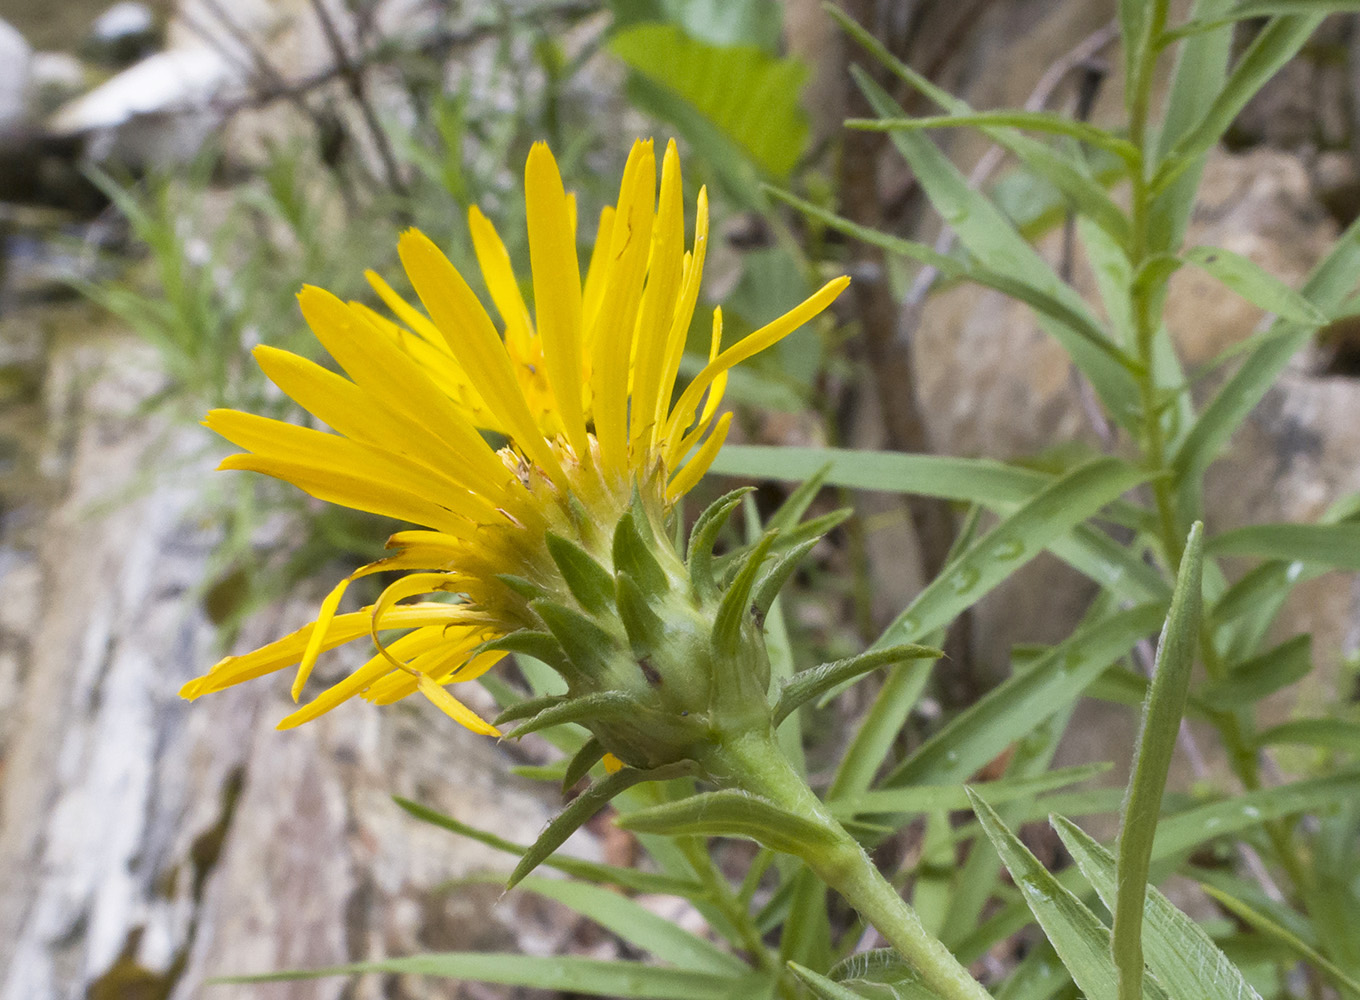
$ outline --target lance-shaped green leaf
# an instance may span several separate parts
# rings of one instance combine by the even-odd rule
[[[894,1000],[938,1000],[939,995],[927,987],[913,967],[893,948],[880,948],[853,954],[836,963],[822,980],[853,988],[862,987],[867,995],[877,997],[883,993],[874,986],[887,986]]]
[[[723,951],[709,941],[682,928],[674,921],[651,911],[637,902],[612,890],[571,880],[531,876],[520,883],[519,889],[556,901],[600,925],[635,947],[679,968],[718,973],[740,977],[749,972],[751,968],[734,955]],[[495,875],[474,877],[473,881],[498,880]]]
[[[1159,644],[1137,744],[1119,838],[1118,867],[1118,894],[1113,910],[1112,950],[1119,973],[1119,1000],[1137,1000],[1141,995],[1144,967],[1142,940],[1143,910],[1154,837],[1156,833],[1167,776],[1185,706],[1197,646],[1202,598],[1203,525],[1197,521],[1191,529],[1179,567],[1171,604]]]
[[[527,848],[507,881],[507,889],[512,888],[557,850],[573,833],[616,796],[627,789],[642,782],[666,780],[693,773],[693,766],[686,761],[648,770],[627,767],[593,784],[567,805],[562,812],[551,820],[535,842]]]
[[[938,659],[944,655],[942,650],[916,644],[904,644],[870,651],[851,657],[805,670],[793,675],[783,686],[774,710],[774,725],[778,726],[789,714],[805,703],[836,687],[889,664],[920,659]]]
[[[993,844],[1031,911],[1081,991],[1090,1000],[1117,1000],[1116,969],[1110,953],[1110,933],[1090,909],[1041,864],[1008,828],[980,796],[969,790],[974,810],[986,834]],[[1150,1000],[1166,1000],[1167,995],[1153,979],[1143,980],[1143,996]]]
[[[1128,220],[1099,183],[1092,179],[1087,164],[1041,141],[1031,138],[1012,128],[982,124],[978,127],[991,140],[1013,154],[1035,174],[1050,182],[1084,216],[1092,219],[1120,243],[1126,242],[1129,234]],[[928,78],[894,56],[876,37],[834,5],[827,4],[823,7],[843,29],[891,72],[950,114],[958,116],[974,114],[973,109],[962,99],[935,84]]]
[[[1223,908],[1252,928],[1284,945],[1293,955],[1320,971],[1339,989],[1360,1000],[1360,981],[1354,978],[1304,941],[1296,934],[1245,902],[1216,887],[1201,883],[1201,888]]]
[[[1312,668],[1311,649],[1311,636],[1304,634],[1295,637],[1257,656],[1234,666],[1228,676],[1202,689],[1198,695],[1204,703],[1216,709],[1232,709],[1251,705],[1263,698],[1300,680],[1309,674]]]
[[[1247,301],[1288,321],[1307,326],[1318,327],[1327,323],[1327,316],[1305,297],[1246,257],[1225,249],[1203,246],[1192,248],[1183,255],[1186,261],[1200,268]]]
[[[1085,317],[1093,327],[1099,328],[1081,297],[1061,280],[1045,260],[1017,233],[997,207],[987,197],[974,189],[935,144],[919,133],[895,132],[889,138],[910,165],[929,199],[981,266],[1031,288],[1037,293],[1052,298],[1073,315]],[[1065,320],[1041,313],[1040,324],[1063,345],[1104,403],[1108,412],[1120,423],[1128,423],[1137,409],[1137,386],[1126,365],[1118,361],[1118,350],[1106,340],[1104,347]],[[852,74],[876,113],[886,117],[904,117],[904,110],[864,72],[852,67]]]
[[[1059,296],[1021,280],[1006,272],[964,262],[942,254],[925,244],[905,239],[854,223],[821,207],[778,189],[769,189],[771,195],[835,230],[896,255],[915,260],[933,268],[946,278],[967,281],[993,289],[1029,305],[1041,314],[1064,324],[1093,349],[1106,355],[1125,369],[1137,368],[1137,362],[1108,338],[1102,328],[1090,315]]]
[[[1164,605],[1156,603],[1121,611],[1082,628],[1042,657],[1025,672],[1011,677],[955,717],[890,773],[883,783],[887,788],[919,784],[943,784],[964,780],[1071,702],[1111,664],[1157,627],[1164,617]]]
[[[730,1000],[734,997],[760,998],[768,994],[772,984],[761,972],[743,976],[648,965],[632,961],[611,961],[570,956],[533,956],[508,953],[446,952],[250,976],[219,977],[210,982],[239,984],[289,981],[334,976],[379,973],[423,976],[511,985],[570,994],[646,1000]]]
[[[646,594],[627,572],[620,572],[616,579],[616,607],[627,633],[633,654],[639,660],[650,655],[665,640],[666,624],[651,607]]]
[[[565,694],[557,694],[524,699],[507,706],[495,719],[493,724],[500,726],[534,716],[546,709],[558,706],[570,700],[570,696]]]
[[[784,809],[772,802],[748,792],[730,789],[699,794],[621,815],[615,822],[619,827],[636,832],[683,836],[725,836],[751,839],[773,850],[801,856],[812,850],[832,844],[836,837],[825,826]]]
[[[1143,923],[1148,967],[1173,997],[1194,997],[1198,1000],[1259,1000],[1259,994],[1198,924],[1178,909],[1154,887],[1148,885]],[[1078,827],[1062,817],[1053,817],[1051,823],[1086,878],[1108,909],[1114,909],[1118,892],[1116,861],[1113,855]]]
[[[530,601],[530,607],[543,621],[572,665],[587,677],[600,678],[607,674],[611,666],[611,654],[614,650],[614,639],[589,617],[567,606],[548,600]]]
[[[638,518],[632,509],[622,515],[614,532],[612,552],[614,571],[627,573],[647,593],[662,593],[667,587],[667,575],[657,560],[648,538],[650,531],[643,519]],[[613,589],[611,585],[609,597],[613,598]]]
[[[697,520],[692,531],[686,557],[687,564],[696,596],[703,601],[717,596],[718,586],[713,567],[713,547],[723,527],[744,496],[752,491],[753,487],[743,487],[725,494],[703,511]]]
[[[1255,741],[1257,746],[1289,744],[1336,750],[1360,755],[1360,724],[1340,719],[1306,719],[1283,723],[1259,733]]]
[[[603,884],[611,884],[637,892],[670,894],[688,898],[705,895],[709,890],[696,880],[627,867],[619,867],[567,856],[546,858],[543,864],[573,877]],[[394,795],[393,801],[402,809],[416,818],[499,851],[519,857],[524,855],[529,848],[477,828],[411,800]]]
[[[803,982],[818,1000],[867,1000],[866,994],[860,993],[841,983],[836,982],[794,961],[788,961],[787,966],[799,980]]]
[[[605,751],[599,740],[592,735],[567,762],[561,778],[561,786],[564,796],[604,757]]]
[[[993,112],[974,112],[952,115],[898,118],[850,119],[843,124],[849,128],[871,131],[905,131],[965,127],[969,128],[1010,127],[1066,137],[1110,152],[1128,164],[1135,164],[1140,153],[1130,142],[1087,122],[1069,118],[1051,112],[1020,110],[1006,110]]]
[[[545,534],[546,546],[573,595],[589,614],[599,614],[608,608],[612,603],[614,589],[613,580],[608,570],[576,543],[550,531]]]
[[[779,593],[806,556],[821,539],[815,538],[801,543],[779,558],[771,568],[762,575],[754,590],[753,597],[753,604],[756,614],[763,619],[768,613]]]
[[[879,645],[911,641],[948,624],[964,609],[971,606],[1046,547],[1130,489],[1147,479],[1147,473],[1116,458],[1098,458],[1073,470],[1047,486],[951,562],[950,568],[930,583],[879,639]]]
[[[1337,524],[1271,524],[1253,525],[1222,533],[1209,542],[1208,551],[1214,555],[1259,557],[1289,561],[1314,562],[1339,569],[1360,570],[1360,524],[1348,522]]]
[[[961,784],[935,784],[869,790],[828,803],[832,813],[839,818],[867,814],[906,814],[970,809],[970,803]],[[991,803],[999,804],[1029,799],[1046,792],[1083,782],[1108,771],[1113,766],[1106,761],[1057,769],[1023,777],[1009,777],[973,784],[974,788]]]
[[[568,698],[543,708],[508,734],[506,738],[519,739],[526,735],[554,726],[572,723],[586,724],[591,720],[613,720],[632,717],[640,711],[640,706],[633,697],[622,692],[606,691]]]
[[[730,658],[739,647],[742,626],[750,612],[752,594],[761,566],[777,536],[768,532],[745,557],[745,561],[725,591],[715,617],[710,640],[716,653],[721,658]]]
[[[533,600],[552,596],[552,592],[546,588],[526,578],[513,574],[497,574],[496,579],[503,583],[514,592],[527,600]]]

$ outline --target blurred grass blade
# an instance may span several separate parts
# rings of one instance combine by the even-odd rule
[[[1148,967],[1172,997],[1193,997],[1197,1000],[1261,1000],[1258,993],[1197,923],[1177,908],[1156,888],[1148,886],[1144,915],[1144,930]],[[1108,908],[1114,909],[1120,890],[1114,856],[1081,829],[1062,817],[1054,817],[1051,823],[1085,877]]]
[[[1208,544],[1207,551],[1214,556],[1244,556],[1317,563],[1339,569],[1360,570],[1360,524],[1353,523],[1335,524],[1259,524],[1229,531],[1216,536]]]
[[[1234,835],[1275,819],[1321,809],[1355,800],[1360,794],[1360,771],[1350,770],[1320,778],[1308,779],[1246,793],[1186,810],[1164,818],[1157,832],[1153,847],[1152,861],[1157,862],[1193,850],[1202,844],[1219,836]]]
[[[844,123],[846,127],[869,131],[906,131],[961,127],[984,129],[990,126],[1024,129],[1065,137],[1105,150],[1129,164],[1137,162],[1139,152],[1132,144],[1094,125],[1050,112],[1018,110],[993,112],[973,112],[940,116],[866,119],[849,119]]]
[[[837,817],[851,817],[862,814],[885,813],[903,814],[961,810],[972,807],[962,787],[956,783],[872,790],[835,800],[830,809]],[[1001,803],[1030,798],[1039,794],[1086,781],[1109,770],[1112,765],[1105,761],[1044,772],[1034,776],[1002,778],[973,785],[990,803]]]
[[[1296,328],[1278,319],[1271,329],[1281,333],[1263,341],[1216,393],[1175,453],[1171,464],[1183,491],[1182,504],[1186,509],[1197,509],[1197,498],[1184,493],[1198,491],[1200,479],[1205,469],[1278,377],[1290,359],[1311,340],[1313,333],[1309,328]],[[1360,271],[1360,219],[1349,226],[1302,286],[1300,294],[1324,313],[1333,312],[1353,289]]]
[[[1201,888],[1223,908],[1247,925],[1282,944],[1299,959],[1311,965],[1326,976],[1338,990],[1343,991],[1360,1000],[1360,982],[1330,961],[1291,931],[1241,900],[1215,887],[1201,883]]]
[[[967,779],[1009,746],[1079,697],[1083,689],[1109,666],[1157,627],[1165,615],[1164,605],[1154,603],[1119,612],[1083,628],[1050,651],[1027,671],[1008,679],[952,719],[905,760],[882,782],[886,788],[921,784],[946,784]]]
[[[944,154],[925,136],[911,132],[894,132],[889,137],[906,160],[931,203],[983,268],[1008,276],[1039,294],[1051,297],[1072,313],[1087,318],[1090,326],[1099,327],[1083,300],[1013,228],[1008,220],[986,196],[974,190]],[[1059,341],[1090,382],[1114,420],[1125,425],[1137,411],[1137,387],[1128,370],[1112,356],[1113,346],[1104,351],[1071,325],[1040,314],[1040,324]],[[852,67],[856,81],[877,114],[886,117],[906,117],[901,107],[864,72]]]
[[[1360,756],[1360,723],[1337,719],[1304,719],[1279,724],[1258,734],[1255,741],[1256,746],[1287,745],[1300,745],[1346,752]]]
[[[697,881],[631,868],[615,866],[564,856],[555,856],[545,860],[544,865],[574,877],[599,883],[615,885],[638,892],[677,895],[688,898],[706,893],[707,889]],[[412,816],[505,853],[521,857],[528,849],[527,845],[520,845],[474,827],[408,799],[394,795],[393,801]]]
[[[833,229],[894,254],[912,259],[934,268],[945,278],[968,281],[997,291],[1032,307],[1038,313],[1062,324],[1094,350],[1106,355],[1126,370],[1136,367],[1136,361],[1112,342],[1088,311],[1029,282],[1002,271],[967,263],[942,254],[925,244],[893,236],[855,223],[780,189],[767,187],[768,193]]]
[[[1024,135],[1012,128],[979,123],[978,129],[995,143],[1015,156],[1028,170],[1052,184],[1081,214],[1090,218],[1121,244],[1128,241],[1130,230],[1128,219],[1099,183],[1093,180],[1086,164],[1066,155],[1049,145]],[[848,34],[891,72],[952,116],[976,114],[967,102],[945,90],[891,54],[877,38],[833,4],[824,4],[824,9]]]
[[[1142,940],[1143,911],[1153,842],[1156,833],[1166,781],[1184,709],[1197,647],[1202,597],[1203,524],[1197,521],[1191,529],[1177,575],[1177,582],[1159,644],[1137,744],[1119,838],[1118,863],[1118,891],[1113,910],[1112,952],[1119,971],[1119,1000],[1137,1000],[1141,996],[1144,967]]]
[[[731,1000],[736,996],[756,998],[767,995],[772,985],[765,976],[753,972],[740,977],[646,965],[640,962],[610,961],[570,956],[534,956],[503,953],[467,952],[446,952],[260,975],[221,977],[210,982],[233,984],[279,982],[374,973],[423,976],[499,984],[594,996],[627,998],[631,1000]]]
[[[1303,296],[1245,256],[1217,247],[1200,246],[1191,249],[1184,254],[1184,260],[1201,269],[1247,301],[1287,321],[1318,328],[1327,322],[1327,316]]]
[[[1325,15],[1320,13],[1310,13],[1305,15],[1278,17],[1268,22],[1233,66],[1226,81],[1201,119],[1178,140],[1162,165],[1162,177],[1154,181],[1155,186],[1163,186],[1170,181],[1175,173],[1214,147],[1246,104],[1302,47]]]
[[[949,570],[929,583],[878,639],[875,646],[912,642],[947,624],[1033,558],[1052,541],[1063,536],[1124,493],[1147,479],[1147,473],[1122,461],[1108,457],[1094,459],[1052,482],[949,564]]]
[[[664,961],[680,968],[737,976],[749,971],[749,966],[736,956],[721,950],[708,940],[683,929],[676,923],[647,909],[631,899],[612,890],[570,880],[529,876],[517,888],[558,902],[593,921],[629,943]],[[489,880],[500,882],[496,876],[486,876]]]
[[[1043,867],[982,798],[970,790],[974,811],[1030,909],[1078,987],[1088,1000],[1116,1000],[1116,970],[1110,952],[1110,933],[1090,909]],[[1150,979],[1144,979],[1139,996],[1154,1000],[1163,1000],[1168,995]]]
[[[1201,701],[1212,708],[1222,710],[1250,707],[1263,698],[1300,680],[1312,671],[1311,636],[1304,634],[1296,636],[1257,656],[1232,666],[1226,677],[1203,688],[1198,694]]]

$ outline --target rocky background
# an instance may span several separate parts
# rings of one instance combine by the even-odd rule
[[[449,949],[587,950],[607,956],[617,946],[541,900],[450,880],[507,866],[503,856],[409,820],[388,798],[404,794],[515,841],[530,841],[558,803],[508,770],[518,752],[469,735],[415,700],[381,711],[353,704],[293,733],[274,732],[287,696],[281,685],[251,685],[188,707],[175,692],[221,654],[219,634],[203,605],[205,565],[220,537],[203,516],[202,483],[214,460],[200,435],[147,405],[166,385],[155,354],[105,313],[70,293],[70,275],[96,278],[111,215],[80,163],[136,170],[186,163],[207,133],[229,126],[244,147],[289,128],[277,91],[337,70],[308,0],[137,3],[0,1],[0,419],[0,1000],[499,996],[505,991],[383,976],[204,990],[204,977]],[[892,330],[869,322],[852,351],[866,375],[843,392],[855,443],[1014,459],[1068,440],[1100,441],[1065,358],[1025,311],[984,290],[958,289],[906,305],[884,301],[869,269],[850,306],[865,321],[879,308],[908,331],[912,357],[890,356]],[[1244,114],[1210,165],[1190,240],[1232,248],[1293,281],[1360,210],[1360,21],[1338,17]],[[1221,528],[1249,521],[1312,518],[1341,494],[1360,488],[1360,346],[1337,329],[1271,392],[1212,476],[1209,507]],[[920,55],[979,106],[1072,101],[1071,87],[1046,83],[1065,58],[1115,63],[1119,53],[1103,43],[1114,0],[850,5],[915,36]],[[976,608],[966,632],[974,689],[1005,673],[1012,644],[1060,637],[1089,596],[1081,581],[1042,561]],[[1352,577],[1325,576],[1299,590],[1282,629],[1313,631],[1320,671],[1278,700],[1278,712],[1341,695],[1339,664],[1360,645],[1360,594]],[[883,498],[864,498],[880,615],[891,615],[931,566],[931,537],[912,533],[936,514]],[[1184,273],[1175,282],[1170,322],[1191,365],[1250,335],[1260,316],[1216,286]],[[788,46],[816,63],[812,112],[827,136],[846,113],[843,49],[814,2],[788,4]],[[879,223],[934,239],[906,178],[873,146],[847,169],[869,169]],[[1074,761],[1126,755],[1133,723],[1126,711],[1091,704],[1069,740]],[[252,619],[237,642],[246,649],[308,620],[328,582]],[[429,14],[420,0],[388,0],[376,7],[379,36],[414,31]],[[818,428],[771,420],[761,432],[771,441],[815,440]],[[283,74],[269,99],[248,52],[261,50]],[[599,857],[607,841],[586,832],[571,847]],[[954,150],[968,164],[987,154],[961,139]],[[1116,113],[1119,95],[1103,92],[1093,113]]]

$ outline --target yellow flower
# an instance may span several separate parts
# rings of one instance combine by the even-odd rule
[[[820,314],[849,281],[840,277],[779,319],[720,352],[721,310],[715,310],[709,362],[672,403],[673,391],[699,288],[708,230],[706,193],[699,193],[692,251],[685,252],[680,166],[673,141],[665,150],[658,197],[652,142],[636,143],[625,168],[618,204],[603,211],[584,283],[578,267],[575,208],[546,144],[534,145],[526,166],[526,203],[535,312],[532,319],[503,244],[490,222],[474,207],[469,218],[476,257],[504,330],[502,334],[459,272],[426,236],[412,229],[398,243],[402,264],[425,310],[420,312],[370,271],[370,281],[397,321],[309,286],[298,296],[306,321],[348,379],[292,353],[261,345],[254,354],[269,379],[335,434],[229,410],[212,411],[204,423],[246,451],[226,458],[221,468],[255,470],[287,481],[319,499],[421,525],[388,540],[396,554],[352,572],[324,599],[317,621],[251,653],[226,658],[180,691],[188,699],[296,665],[293,696],[296,701],[320,652],[369,636],[378,651],[357,670],[281,721],[282,729],[313,719],[356,695],[387,704],[418,691],[475,732],[498,732],[446,691],[446,684],[477,678],[505,653],[482,648],[490,640],[543,626],[529,605],[533,592],[565,590],[546,543],[564,537],[607,559],[609,535],[631,504],[662,514],[704,475],[726,436],[732,414],[719,412],[728,370]],[[344,588],[359,577],[392,570],[405,571],[370,608],[337,615]],[[404,601],[441,592],[456,594],[460,603]],[[489,430],[509,441],[497,451],[483,435]]]

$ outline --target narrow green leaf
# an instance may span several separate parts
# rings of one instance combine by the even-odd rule
[[[792,676],[783,686],[773,713],[774,725],[778,726],[794,710],[825,692],[889,664],[922,659],[938,659],[944,655],[942,650],[915,644],[904,644],[869,651],[858,655],[802,671]]]
[[[1360,998],[1360,983],[1289,930],[1246,903],[1213,886],[1201,883],[1201,888],[1226,910],[1261,933],[1283,944],[1291,953],[1320,971],[1340,990],[1347,992],[1353,997]]]
[[[1148,886],[1143,921],[1148,967],[1172,997],[1194,997],[1198,1000],[1259,1000],[1259,994],[1198,924],[1178,909],[1156,887]],[[1056,815],[1051,823],[1088,881],[1108,908],[1114,909],[1120,889],[1115,857],[1076,825]]]
[[[1197,645],[1202,598],[1203,524],[1197,521],[1191,529],[1179,568],[1171,605],[1158,645],[1154,671],[1144,709],[1119,837],[1118,868],[1118,894],[1113,910],[1112,952],[1119,972],[1119,1000],[1140,1000],[1144,971],[1142,936],[1143,914],[1153,842],[1161,810],[1161,803],[1189,688]]]
[[[539,661],[561,674],[566,670],[567,660],[561,646],[551,633],[526,629],[522,629],[479,646],[479,651],[501,650],[527,656]]]
[[[767,521],[764,530],[782,533],[791,529],[800,522],[821,489],[825,485],[830,469],[830,464],[823,464],[794,489]]]
[[[1090,1000],[1117,1000],[1117,974],[1110,952],[1110,932],[1084,904],[1056,878],[1046,870],[979,795],[970,790],[974,811],[1030,909],[1080,990]],[[1167,995],[1151,978],[1143,980],[1143,996],[1163,1000]]]
[[[734,789],[703,793],[622,815],[615,822],[620,828],[645,833],[656,833],[671,836],[719,836],[748,838],[779,852],[802,856],[807,850],[830,844],[834,837],[823,825],[788,811],[767,800],[747,792]]]
[[[1315,328],[1327,324],[1327,316],[1307,299],[1245,256],[1221,248],[1200,246],[1191,249],[1184,254],[1184,259],[1207,273],[1247,301],[1287,321]]]
[[[651,655],[665,639],[667,625],[652,608],[645,593],[627,572],[620,572],[616,579],[616,604],[620,619],[624,625],[634,657],[639,660]]]
[[[1052,482],[957,558],[948,572],[933,580],[885,631],[876,645],[914,641],[937,628],[943,627],[1034,557],[1052,541],[1064,535],[1131,488],[1148,479],[1146,473],[1114,458],[1097,458]]]
[[[1258,656],[1234,666],[1225,678],[1204,688],[1199,693],[1200,699],[1212,708],[1224,710],[1250,706],[1263,698],[1300,680],[1312,670],[1311,637],[1305,634],[1297,636]]]
[[[512,722],[531,717],[546,709],[560,705],[569,700],[569,695],[562,694],[529,698],[518,701],[505,708],[494,720],[494,724],[499,726]]]
[[[1216,145],[1246,103],[1299,51],[1325,15],[1312,12],[1305,15],[1275,18],[1258,33],[1246,51],[1233,66],[1225,83],[1202,118],[1179,139],[1165,161],[1169,168],[1154,183],[1154,187],[1163,187],[1174,179],[1177,169],[1193,161]]]
[[[603,884],[612,884],[635,892],[667,894],[690,898],[707,893],[707,888],[693,879],[604,864],[571,857],[558,856],[546,859],[543,864],[573,877]],[[489,832],[481,830],[411,800],[394,795],[393,801],[401,808],[416,818],[505,853],[520,856],[526,853],[528,846],[514,843]]]
[[[544,623],[575,670],[591,678],[603,677],[610,669],[615,640],[597,624],[595,620],[567,606],[545,599],[530,601],[530,607]]]
[[[1092,179],[1086,164],[1064,154],[1050,145],[1027,136],[1012,128],[980,124],[980,131],[996,144],[1012,153],[1024,166],[1053,185],[1084,216],[1093,220],[1121,244],[1127,242],[1130,230],[1128,219],[1099,183]],[[823,7],[854,40],[868,51],[887,69],[952,116],[974,114],[967,102],[936,85],[925,76],[892,55],[875,36],[853,20],[838,7],[828,3]]]
[[[685,930],[671,920],[652,912],[631,899],[612,890],[570,880],[529,876],[517,888],[558,902],[597,923],[627,942],[666,962],[683,969],[735,976],[740,976],[751,971],[748,965],[734,955],[723,951],[707,940]]]
[[[1360,771],[1348,771],[1321,778],[1303,780],[1247,793],[1180,812],[1163,819],[1157,831],[1152,857],[1153,862],[1177,856],[1219,836],[1233,835],[1275,819],[1327,808],[1354,800],[1360,793]]]
[[[961,784],[939,784],[870,790],[836,800],[829,806],[835,816],[850,818],[866,814],[898,813],[902,814],[969,809],[971,805]],[[1091,764],[1063,768],[1027,777],[1008,777],[971,785],[990,802],[997,804],[1030,798],[1045,792],[1086,781],[1107,771],[1113,766],[1105,761]]]
[[[1041,315],[1062,324],[1093,350],[1105,355],[1123,369],[1135,369],[1138,363],[1109,339],[1101,325],[1083,308],[1078,308],[1064,298],[1004,271],[967,263],[941,254],[925,244],[893,236],[857,224],[780,189],[768,188],[770,194],[833,229],[894,254],[915,260],[933,268],[946,278],[967,281],[993,289],[1030,306]]]
[[[982,267],[1033,289],[1038,294],[1051,297],[1074,315],[1086,317],[1091,327],[1099,328],[1082,299],[1015,230],[996,206],[972,188],[944,154],[926,137],[917,133],[892,132],[890,139],[909,164],[930,201]],[[1116,421],[1126,425],[1137,408],[1137,387],[1128,369],[1115,358],[1117,351],[1111,343],[1104,349],[1066,322],[1041,314],[1040,324],[1062,344]],[[902,108],[880,87],[858,68],[851,68],[855,79],[877,114],[887,117],[905,117]]]
[[[1290,561],[1313,562],[1340,569],[1360,570],[1360,524],[1354,523],[1334,524],[1258,524],[1225,532],[1212,538],[1206,550],[1214,556],[1246,556]]]
[[[787,965],[797,978],[804,983],[813,994],[821,1000],[866,1000],[865,994],[859,993],[847,986],[821,975],[794,961],[789,961]]]
[[[844,123],[846,127],[868,131],[906,131],[961,127],[984,129],[989,126],[1018,128],[1067,137],[1107,151],[1129,164],[1136,163],[1139,151],[1130,143],[1094,125],[1050,112],[1018,110],[1006,110],[995,112],[974,112],[941,116],[865,119],[849,119]]]
[[[903,762],[882,783],[891,788],[920,784],[946,784],[967,779],[1012,743],[1026,735],[1079,696],[1084,688],[1162,622],[1165,605],[1149,604],[1122,611],[1084,627],[1046,654],[1026,672],[1008,679],[952,719]]]
[[[903,726],[924,692],[931,672],[916,669],[916,664],[906,663],[892,668],[845,752],[826,797],[829,802],[862,792],[870,786],[902,731]]]
[[[767,977],[755,972],[742,977],[647,965],[637,962],[597,960],[572,956],[534,956],[504,953],[446,952],[260,975],[221,977],[210,982],[238,984],[288,981],[370,973],[400,974],[494,983],[593,996],[628,998],[632,1000],[731,1000],[735,996],[761,997],[770,989]]]
[[[1341,751],[1360,755],[1360,724],[1338,719],[1307,719],[1283,723],[1259,733],[1255,741],[1257,746],[1284,745],[1301,745]]]
[[[574,832],[619,793],[640,782],[659,781],[692,773],[692,768],[684,763],[648,770],[625,768],[593,784],[568,804],[562,812],[551,820],[535,842],[527,848],[507,881],[507,889],[511,888],[543,862]]]

